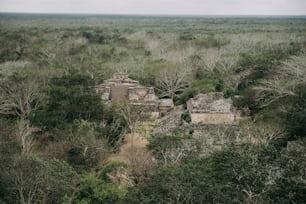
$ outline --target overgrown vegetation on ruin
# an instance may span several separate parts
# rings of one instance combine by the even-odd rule
[[[306,18],[224,18],[168,17],[29,15],[0,14],[0,203],[201,203],[306,203],[306,196],[306,140]],[[128,72],[130,77],[147,86],[153,86],[157,95],[164,98],[172,98],[177,106],[185,105],[186,101],[200,93],[223,92],[225,97],[232,97],[236,108],[247,115],[238,125],[208,128],[206,134],[193,138],[194,129],[181,124],[167,132],[154,131],[156,124],[146,117],[141,117],[142,111],[130,111],[136,107],[114,106],[104,103],[92,87],[111,77],[115,72]],[[145,152],[139,152],[136,148],[129,151],[129,159],[126,163],[111,160],[112,155],[116,154],[124,142],[123,135],[129,132],[132,136],[149,130],[153,132],[146,133],[149,143]],[[208,135],[226,141],[221,148],[211,148],[204,140]],[[187,124],[191,120],[186,112],[181,112],[180,118]]]

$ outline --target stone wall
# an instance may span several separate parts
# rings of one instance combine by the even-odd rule
[[[190,115],[192,123],[197,124],[231,124],[235,122],[235,114],[233,113],[191,113]]]
[[[232,99],[228,98],[224,98],[223,92],[210,92],[212,93],[199,94],[187,102],[187,108],[189,112],[191,119],[191,123],[196,124],[233,124],[236,120],[236,115],[234,110],[233,103]]]
[[[131,104],[138,105],[154,106],[154,112],[157,107],[158,103],[158,97],[155,95],[153,87],[149,87],[141,86],[138,81],[130,79],[126,73],[114,73],[113,78],[103,81],[105,82],[94,87],[96,93],[101,93],[101,99],[107,102],[122,102],[129,101]]]
[[[199,94],[193,98],[190,99],[187,103],[187,109],[192,113],[199,113],[210,112],[225,113],[232,112],[233,106],[233,101],[229,98],[224,98],[223,93],[221,92],[214,92],[210,93],[204,94]]]

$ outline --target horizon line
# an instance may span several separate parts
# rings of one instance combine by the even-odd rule
[[[81,13],[61,12],[25,12],[5,11],[0,11],[0,14],[26,14],[41,15],[45,14],[46,15],[84,15],[88,16],[93,15],[101,15],[108,16],[106,15],[113,16],[115,15],[120,16],[170,16],[177,16],[196,17],[215,16],[226,17],[235,16],[240,17],[238,16],[244,17],[242,16],[251,17],[283,17],[281,16],[287,17],[285,16],[292,17],[306,17],[306,14],[160,14],[154,13],[150,14],[130,13]]]

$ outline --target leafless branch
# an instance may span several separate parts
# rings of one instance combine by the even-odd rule
[[[39,99],[41,98],[41,94],[39,91],[39,84],[36,80],[30,79],[23,79],[19,81],[15,81],[3,82],[0,85],[0,114],[11,115],[16,115],[20,118],[24,119],[28,117],[32,111],[36,109],[39,103]]]

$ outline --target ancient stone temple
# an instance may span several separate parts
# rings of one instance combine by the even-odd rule
[[[200,94],[191,99],[187,103],[187,108],[189,112],[191,119],[192,124],[231,124],[236,121],[236,117],[233,106],[233,101],[229,98],[224,98],[223,92],[212,92],[205,94]]]
[[[133,80],[128,77],[129,74],[121,73],[114,74],[112,79],[105,80],[103,83],[94,87],[97,93],[101,93],[102,100],[107,101],[114,103],[127,101],[135,105],[148,105],[157,111],[159,102],[158,97],[155,95],[153,87],[147,87],[140,85],[138,81]]]

